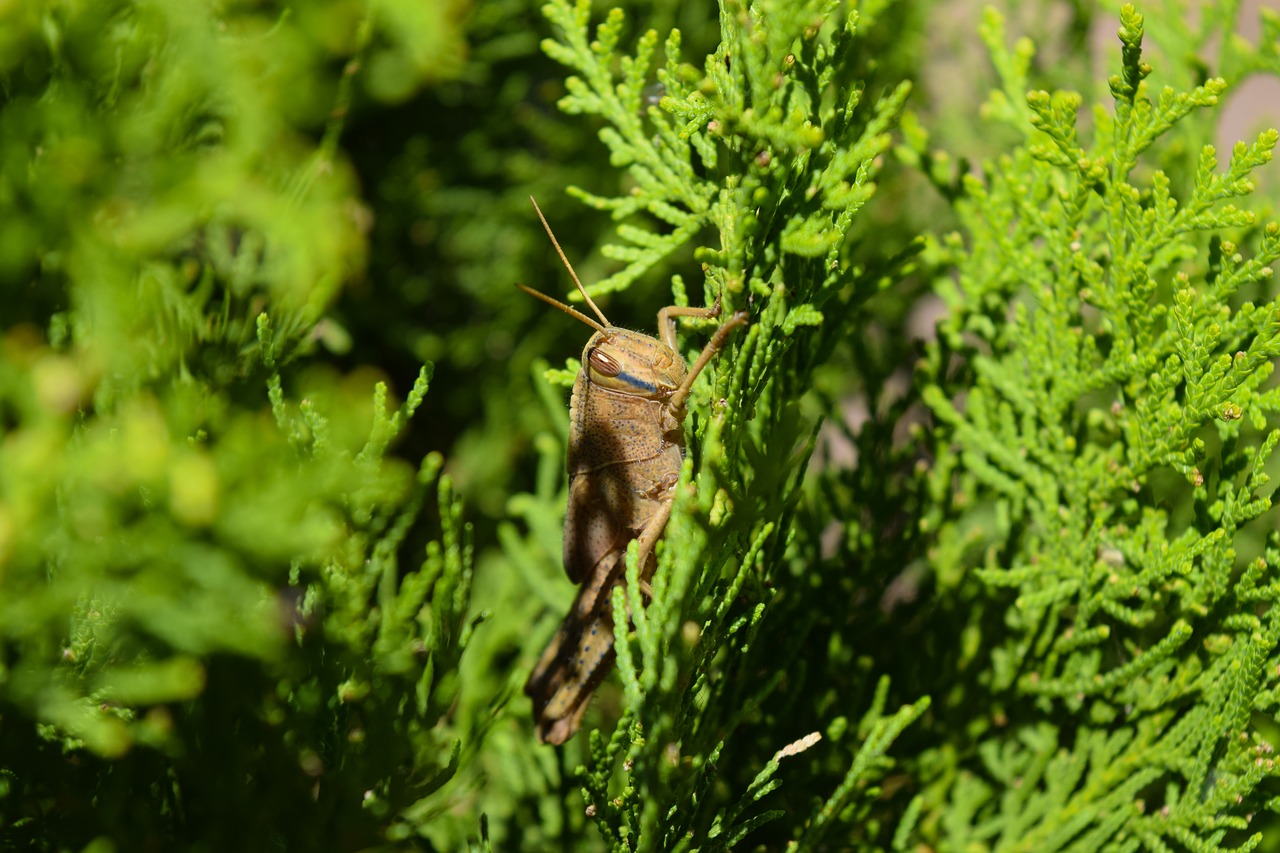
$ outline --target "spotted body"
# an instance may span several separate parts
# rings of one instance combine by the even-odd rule
[[[669,517],[684,453],[683,423],[688,395],[698,374],[722,348],[733,329],[747,322],[746,312],[738,312],[720,326],[690,368],[675,348],[676,317],[709,317],[719,315],[719,306],[707,309],[670,306],[658,312],[659,338],[611,326],[590,298],[565,259],[573,279],[600,322],[529,288],[521,288],[597,329],[585,347],[570,406],[570,435],[567,459],[569,497],[564,530],[563,563],[570,580],[582,585],[570,610],[524,686],[532,701],[539,740],[560,745],[577,731],[589,697],[614,663],[613,587],[625,584],[625,559],[629,542],[637,540],[641,582],[647,586],[655,565],[654,547]],[[564,255],[546,227],[563,261]]]

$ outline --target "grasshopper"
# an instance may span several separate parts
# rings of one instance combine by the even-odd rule
[[[582,586],[568,613],[523,688],[533,703],[539,742],[560,745],[576,733],[590,696],[615,661],[612,588],[624,584],[628,543],[638,539],[638,564],[645,591],[656,564],[654,548],[670,516],[685,447],[683,427],[687,399],[698,375],[723,347],[731,331],[747,322],[748,313],[740,310],[717,329],[690,368],[677,351],[676,317],[710,318],[720,314],[719,299],[713,308],[669,306],[658,311],[659,338],[613,326],[586,292],[535,201],[531,199],[548,236],[596,320],[544,294],[518,283],[519,288],[595,329],[582,354],[582,368],[575,381],[570,406],[570,432],[567,459],[569,494],[564,530],[563,563],[570,580]]]

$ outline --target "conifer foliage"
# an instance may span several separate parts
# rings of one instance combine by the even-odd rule
[[[1271,744],[1280,736],[1280,541],[1271,498],[1280,423],[1276,129],[1265,129],[1221,157],[1212,144],[1222,106],[1256,75],[1280,75],[1280,17],[1264,11],[1256,45],[1237,36],[1238,3],[1210,4],[1192,20],[1173,1],[1109,7],[1043,3],[1073,25],[1015,41],[995,8],[963,21],[990,61],[960,81],[973,107],[959,128],[932,75],[943,5],[843,0],[350,2],[324,4],[0,3],[0,721],[0,849],[301,849],[1214,851],[1280,849],[1280,782]],[[635,547],[613,600],[618,662],[567,745],[538,745],[521,686],[575,591],[561,568],[568,396],[582,343],[510,284],[568,292],[527,197],[537,195],[588,289],[616,323],[650,331],[658,307],[705,305],[749,314],[690,395],[685,462],[651,584],[640,584]],[[719,319],[680,323],[680,348],[696,355]],[[1119,38],[1097,55],[1086,33],[1104,17]]]

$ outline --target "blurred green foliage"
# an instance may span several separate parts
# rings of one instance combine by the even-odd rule
[[[1280,350],[1273,129],[1237,146],[1224,167],[1211,147],[1222,102],[1255,75],[1280,73],[1280,18],[1265,11],[1256,46],[1237,37],[1239,3],[1211,4],[1193,21],[1174,2],[1129,6],[1045,2],[973,18],[952,4],[783,0],[575,2],[374,0],[303,4],[21,1],[0,6],[0,847],[7,850],[717,849],[1158,850],[1275,849],[1280,792],[1270,744],[1280,735],[1280,550],[1270,498],[1280,402],[1271,367]],[[537,197],[574,266],[615,324],[651,331],[658,307],[715,302],[753,318],[694,388],[688,457],[646,609],[635,584],[613,602],[626,634],[578,736],[560,749],[536,745],[521,684],[574,592],[560,566],[568,392],[585,329],[510,286],[571,292],[527,199]],[[715,322],[681,324],[684,351],[697,353]],[[976,44],[955,74],[952,40]]]

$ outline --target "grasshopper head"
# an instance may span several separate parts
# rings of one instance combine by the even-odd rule
[[[552,243],[571,276],[579,292],[599,321],[547,295],[518,283],[518,288],[575,318],[596,330],[582,353],[583,372],[592,384],[611,391],[639,397],[666,398],[680,386],[687,372],[683,358],[655,337],[612,326],[585,289],[562,250],[545,218],[531,196],[536,211]]]
[[[583,371],[592,384],[616,392],[640,397],[659,398],[667,396],[680,386],[686,375],[686,366],[682,357],[656,338],[641,333],[610,326],[592,336],[584,350],[582,358]]]

